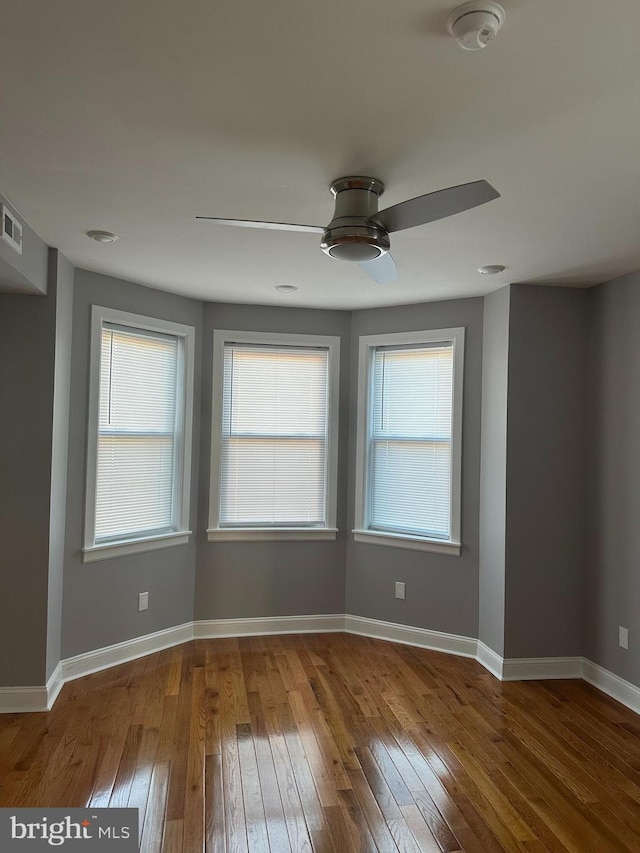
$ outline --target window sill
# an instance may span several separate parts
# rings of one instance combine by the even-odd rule
[[[401,534],[388,533],[377,531],[354,529],[352,533],[356,542],[423,551],[456,556],[461,556],[461,543],[437,540],[432,540]]]
[[[307,541],[336,540],[337,528],[211,528],[207,530],[208,542],[237,541]]]
[[[186,544],[192,532],[187,530],[147,537],[100,544],[82,549],[82,562],[87,563],[142,552]]]

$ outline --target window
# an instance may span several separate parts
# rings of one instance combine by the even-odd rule
[[[248,333],[215,330],[214,338],[213,422],[209,540],[334,539],[336,516],[339,338]]]
[[[355,541],[455,554],[460,554],[460,476],[462,376],[464,328],[430,332],[369,336],[360,338],[357,461],[356,528],[354,532]]]
[[[87,498],[83,558],[86,562],[138,551],[186,543],[188,539],[194,328],[94,306],[92,317],[92,339],[87,476]]]

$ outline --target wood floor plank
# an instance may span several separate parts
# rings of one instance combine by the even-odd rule
[[[66,684],[52,712],[0,716],[0,806],[129,806],[139,809],[142,853],[478,853],[637,853],[640,849],[640,720],[632,712],[580,681],[500,683],[473,661],[344,633],[193,641]]]
[[[108,717],[99,737],[99,747],[100,761],[96,771],[96,776],[90,798],[89,805],[96,807],[107,807],[111,796],[122,754],[126,741],[129,706],[126,688],[119,687],[109,691],[109,702],[105,704],[108,709]],[[43,790],[49,790],[49,782],[44,778],[41,786]]]
[[[141,832],[140,853],[162,853],[162,843],[170,769],[169,765],[157,763],[154,767],[153,771],[144,821],[140,826]]]
[[[130,808],[137,808],[139,813],[139,825],[142,826],[144,822],[147,803],[154,769],[158,738],[158,730],[144,727],[142,731],[141,740],[127,805]]]
[[[247,832],[243,796],[240,763],[237,738],[237,726],[233,682],[230,670],[231,665],[231,656],[227,654],[222,657],[219,667],[220,679],[220,719],[222,772],[224,795],[225,835],[228,850],[232,853],[247,853]]]
[[[340,803],[331,770],[331,756],[323,753],[318,742],[310,717],[298,691],[291,691],[288,695],[288,700],[297,729],[300,740],[317,789],[319,798],[322,806],[336,806]]]
[[[269,844],[263,800],[253,739],[250,724],[241,722],[237,727],[238,750],[246,827],[249,850],[258,853],[269,852]]]
[[[312,844],[310,839],[314,831],[312,826],[308,827],[305,815],[286,744],[283,734],[270,733],[269,741],[273,756],[276,775],[289,837],[293,852],[310,853]],[[321,820],[319,826],[323,826]],[[318,828],[317,833],[322,831]]]
[[[222,759],[220,754],[206,755],[205,780],[205,853],[225,853],[226,848],[225,835],[224,794],[223,786]]]
[[[294,721],[292,712],[288,705],[283,704],[278,707],[279,718],[286,746],[307,825],[310,831],[319,830],[324,827],[323,810],[311,769]]]
[[[343,816],[351,839],[351,849],[356,850],[363,849],[377,851],[381,850],[377,842],[361,807],[358,799],[352,788],[341,789],[339,794],[342,805]],[[379,839],[380,834],[376,833]]]
[[[426,851],[426,853],[441,853],[441,851],[446,851],[446,853],[459,853],[460,847],[451,836],[454,842],[453,846],[447,841],[444,847],[442,841],[438,842],[434,834],[431,830],[428,822],[420,808],[416,805],[401,806],[401,811],[407,825],[414,837],[421,851]]]
[[[192,681],[189,743],[186,778],[184,812],[184,847],[194,853],[203,853],[205,845],[205,823],[204,808],[205,786],[204,774],[205,760],[205,733],[206,729],[205,714],[206,691],[205,680],[205,670],[202,665],[193,669]]]
[[[252,727],[259,778],[270,848],[287,853],[292,852],[282,801],[280,794],[271,746],[269,740],[259,695],[255,693],[248,693],[249,708],[252,721]]]
[[[162,853],[186,853],[183,843],[183,819],[178,820],[167,820],[163,836],[162,849]]]
[[[369,830],[380,853],[397,853],[397,848],[377,801],[362,770],[349,772],[353,791],[358,801],[360,808],[369,828]]]
[[[313,848],[313,853],[336,853],[336,849],[333,844],[328,829],[321,830],[316,830],[311,833],[311,837]]]
[[[422,853],[421,849],[409,827],[403,817],[399,819],[393,819],[388,822],[389,828],[400,853]]]
[[[363,832],[359,838],[354,838],[350,831],[345,815],[344,810],[339,806],[330,806],[324,809],[325,818],[327,827],[334,846],[337,853],[343,851],[358,851],[358,853],[377,853],[375,845],[365,824],[366,832],[366,836]]]
[[[139,724],[129,726],[114,785],[109,801],[109,808],[127,807],[129,797],[135,774],[143,731],[143,727]]]
[[[192,670],[189,659],[189,649],[184,649],[181,672],[181,683],[176,714],[175,727],[174,749],[173,749],[167,808],[167,821],[184,820],[185,792],[189,746],[192,684],[191,680]]]
[[[392,820],[401,820],[402,816],[395,798],[373,756],[368,748],[361,748],[356,748],[356,754],[368,783],[382,813],[387,821]]]

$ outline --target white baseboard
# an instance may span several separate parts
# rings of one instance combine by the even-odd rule
[[[553,658],[513,658],[504,660],[502,666],[502,673],[501,680],[507,681],[566,679],[574,679],[582,677],[583,657],[555,657]]]
[[[0,687],[0,713],[16,713],[45,711],[49,710],[47,698],[47,690],[46,686],[18,686],[16,687]]]
[[[64,684],[63,671],[63,667],[62,662],[59,662],[46,684],[47,700],[47,710],[51,710]]]
[[[39,712],[51,710],[63,684],[61,663],[58,664],[45,686],[0,687],[0,713],[12,713]]]
[[[347,614],[344,618],[344,630],[349,633],[380,639],[461,656],[475,658],[477,649],[477,639],[394,623]]]
[[[345,618],[343,614],[328,614],[326,615],[289,616],[249,618],[245,619],[225,619],[197,621],[193,623],[194,638],[213,638],[276,635],[298,633],[311,633],[344,632]]]
[[[640,714],[640,688],[630,682],[623,679],[591,661],[584,659],[583,664],[582,678],[589,683],[638,714]]]
[[[582,677],[584,659],[580,657],[517,658],[503,658],[479,639],[476,660],[497,678],[502,681],[542,680],[559,679],[573,679]]]
[[[502,681],[503,677],[504,659],[482,641],[477,640],[477,649],[476,660],[498,679]]]
[[[194,639],[310,633],[345,632],[475,659],[498,679],[507,681],[581,678],[640,715],[640,688],[596,664],[581,657],[536,658],[504,659],[482,641],[467,637],[347,614],[324,614],[318,615],[266,617],[262,618],[206,620],[190,622],[60,661],[45,686],[0,687],[0,713],[16,713],[46,711],[51,709],[64,683]]]
[[[63,683],[106,669],[113,666],[122,664],[146,655],[178,645],[193,639],[193,623],[189,622],[182,625],[166,629],[106,647],[78,655],[61,661],[61,671]]]

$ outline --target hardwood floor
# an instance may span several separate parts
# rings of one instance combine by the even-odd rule
[[[139,809],[143,853],[271,851],[275,853],[429,852],[560,851],[615,853],[640,851],[640,719],[581,681],[500,683],[474,661],[346,634],[324,634],[192,642],[65,685],[52,713],[0,716],[0,806],[134,806]]]

